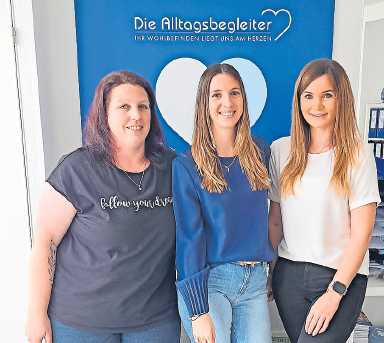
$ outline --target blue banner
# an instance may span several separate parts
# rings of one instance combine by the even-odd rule
[[[239,71],[245,84],[249,104],[252,132],[268,142],[289,133],[292,94],[295,80],[302,67],[310,60],[332,56],[334,0],[272,0],[256,1],[240,0],[236,2],[222,1],[193,1],[169,0],[165,1],[143,0],[139,1],[117,0],[75,0],[80,93],[82,123],[83,125],[98,81],[109,72],[122,69],[136,72],[149,80],[156,92],[161,123],[168,145],[179,151],[185,151],[191,142],[195,95],[198,81],[207,64],[226,62],[235,66]]]

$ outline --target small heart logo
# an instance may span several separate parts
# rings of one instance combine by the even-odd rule
[[[194,120],[194,108],[199,79],[207,67],[201,62],[192,58],[178,58],[168,63],[162,70],[159,75],[156,85],[156,97],[159,108],[164,119],[171,128],[184,139],[187,143],[191,144]],[[260,116],[264,108],[267,97],[267,87],[265,79],[260,69],[252,62],[246,59],[240,58],[232,58],[220,62],[230,64],[237,69],[243,81],[247,96],[251,127],[253,126]]]
[[[289,11],[285,9],[281,9],[276,11],[272,9],[266,9],[262,11],[261,15],[263,15],[266,13],[272,13],[275,17],[280,13],[286,13],[288,16],[288,23],[286,27],[279,33],[279,35],[274,38],[274,41],[277,41],[290,27],[292,22],[292,18],[290,13]]]

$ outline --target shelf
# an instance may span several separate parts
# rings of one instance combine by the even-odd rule
[[[384,142],[384,138],[380,138],[374,137],[376,138],[371,137],[373,138],[368,137],[368,143],[371,142]]]
[[[379,140],[375,140],[377,139],[376,134],[374,134],[370,133],[370,129],[371,125],[370,126],[371,115],[371,111],[381,111],[384,107],[384,103],[368,103],[370,104],[366,104],[365,116],[364,131],[363,137],[364,141],[369,141],[373,143],[379,142],[383,142],[384,140],[379,138]],[[377,118],[376,121],[373,127],[372,126],[373,131],[377,132],[376,131],[378,124]],[[374,136],[371,138],[369,138],[369,135]],[[380,115],[379,112],[378,115]]]
[[[380,279],[372,277],[369,277],[368,280],[368,284],[366,293],[366,297],[377,297],[384,296],[384,279]]]

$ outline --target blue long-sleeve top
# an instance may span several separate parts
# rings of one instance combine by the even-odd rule
[[[201,186],[201,178],[190,152],[177,156],[173,163],[173,196],[174,212],[176,220],[176,249],[177,287],[187,306],[190,316],[209,312],[207,283],[210,265],[238,261],[272,261],[276,255],[269,241],[268,236],[267,214],[268,210],[267,199],[267,190],[253,191],[245,174],[242,170],[237,158],[231,166],[229,172],[222,168],[229,188],[222,193],[210,193]],[[268,166],[269,154],[269,147],[258,141],[256,142],[262,153],[264,163]],[[220,163],[229,165],[233,159],[220,157]]]

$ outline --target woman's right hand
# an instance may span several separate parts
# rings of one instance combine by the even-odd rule
[[[192,330],[194,339],[196,343],[214,343],[215,341],[215,329],[211,318],[208,313],[200,316],[196,319],[192,321]]]
[[[272,302],[274,299],[272,287],[272,273],[270,272],[267,279],[267,285],[266,283],[267,292],[267,296],[268,302]]]
[[[42,343],[44,338],[45,343],[53,343],[52,336],[51,324],[47,314],[40,316],[29,315],[27,320],[26,329],[26,335],[29,343]]]

